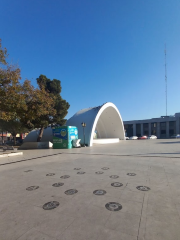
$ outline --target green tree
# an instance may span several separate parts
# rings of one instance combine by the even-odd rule
[[[63,125],[66,123],[66,119],[63,118],[67,115],[69,107],[70,107],[69,103],[60,96],[61,91],[62,89],[60,80],[55,79],[51,80],[49,79],[44,75],[40,75],[38,79],[37,77],[37,82],[40,89],[43,90],[44,90],[53,98],[54,102],[54,107],[55,113],[42,116],[41,117],[39,120],[43,122],[45,118],[47,122],[48,120],[48,125],[51,124],[56,124]],[[41,124],[41,129],[40,134],[38,138],[39,142],[42,137],[43,132],[44,128],[43,127],[42,128],[43,124]]]
[[[54,96],[52,96],[45,90],[43,86],[40,87],[42,88],[34,88],[30,83],[30,81],[26,80],[23,85],[23,92],[25,99],[27,109],[20,114],[20,120],[24,125],[25,126],[30,129],[35,128],[39,128],[41,129],[37,141],[41,141],[42,136],[44,128],[48,126],[50,121],[51,117],[52,116],[56,114],[56,111],[54,107],[55,105],[55,100]]]

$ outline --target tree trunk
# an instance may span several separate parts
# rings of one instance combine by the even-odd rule
[[[44,128],[43,126],[40,130],[39,135],[37,139],[37,142],[41,142],[41,140],[43,135],[44,129]]]
[[[14,143],[14,147],[16,144],[16,135],[14,135],[13,137]]]
[[[4,143],[3,132],[3,128],[2,131],[2,146]]]

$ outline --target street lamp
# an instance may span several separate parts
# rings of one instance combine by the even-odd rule
[[[83,128],[84,141],[84,147],[86,147],[85,142],[85,133],[84,128],[86,127],[86,123],[84,122],[81,123],[81,124]]]

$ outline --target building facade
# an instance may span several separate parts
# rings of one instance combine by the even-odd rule
[[[159,138],[169,138],[174,134],[180,134],[180,113],[175,113],[175,115],[167,116],[161,116],[160,118],[156,118],[141,120],[124,121],[124,127],[126,134],[127,137],[134,136],[152,135],[156,135]]]

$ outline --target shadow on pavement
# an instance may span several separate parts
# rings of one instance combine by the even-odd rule
[[[180,152],[176,152],[178,153],[146,153],[146,155],[161,154],[180,154]]]
[[[157,142],[157,144],[175,144],[173,143],[177,144],[175,143],[180,143],[180,141],[176,141],[174,142]]]

